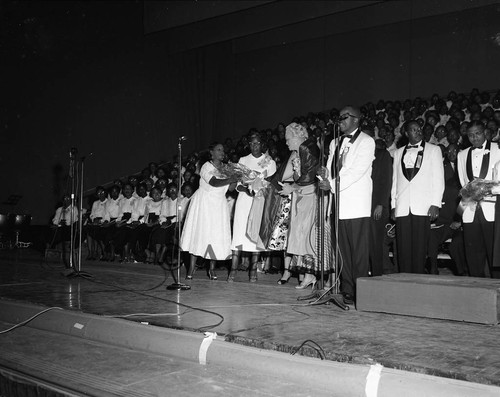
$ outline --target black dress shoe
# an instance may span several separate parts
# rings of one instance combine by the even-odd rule
[[[343,294],[343,300],[344,304],[349,305],[353,305],[354,303],[354,297],[352,295],[345,293],[347,294]]]

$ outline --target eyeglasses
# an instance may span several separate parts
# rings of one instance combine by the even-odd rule
[[[261,142],[257,142],[259,141],[255,142],[249,142],[249,145],[252,146],[256,146],[261,144]]]
[[[357,118],[358,118],[358,117],[349,113],[346,113],[339,116],[339,121],[341,121],[347,119],[348,117]]]

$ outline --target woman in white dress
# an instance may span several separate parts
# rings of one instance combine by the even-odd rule
[[[191,253],[190,268],[186,277],[188,280],[192,279],[195,270],[197,257],[202,257],[210,260],[209,276],[211,280],[218,280],[215,271],[215,264],[217,260],[228,260],[231,256],[231,234],[229,209],[226,200],[226,193],[228,189],[234,189],[236,181],[235,177],[224,179],[217,178],[217,168],[221,166],[224,158],[224,149],[222,144],[214,143],[209,148],[211,160],[204,163],[200,171],[200,186],[193,195],[191,199],[182,233],[180,244],[182,250]]]
[[[247,234],[247,226],[253,201],[253,194],[247,185],[239,183],[236,188],[239,192],[235,207],[233,230],[232,248],[232,264],[230,273],[228,277],[228,282],[233,282],[236,274],[239,262],[242,252],[247,252],[251,253],[251,260],[249,269],[250,281],[253,282],[257,281],[257,265],[262,248],[258,248],[256,242],[250,239]],[[240,158],[239,163],[254,171],[257,171],[264,174],[264,178],[273,175],[276,171],[276,162],[268,155],[263,153],[264,145],[262,137],[258,132],[250,136],[249,143],[251,154]]]

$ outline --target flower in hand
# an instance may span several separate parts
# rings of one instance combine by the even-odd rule
[[[462,197],[462,203],[468,206],[475,206],[479,202],[485,199],[485,197],[493,195],[500,187],[500,181],[494,181],[477,178],[471,181],[461,189],[460,194]]]

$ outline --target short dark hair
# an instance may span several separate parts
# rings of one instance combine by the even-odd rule
[[[469,124],[467,128],[468,129],[472,128],[473,127],[480,127],[484,132],[485,127],[484,123],[478,120],[472,120]]]

